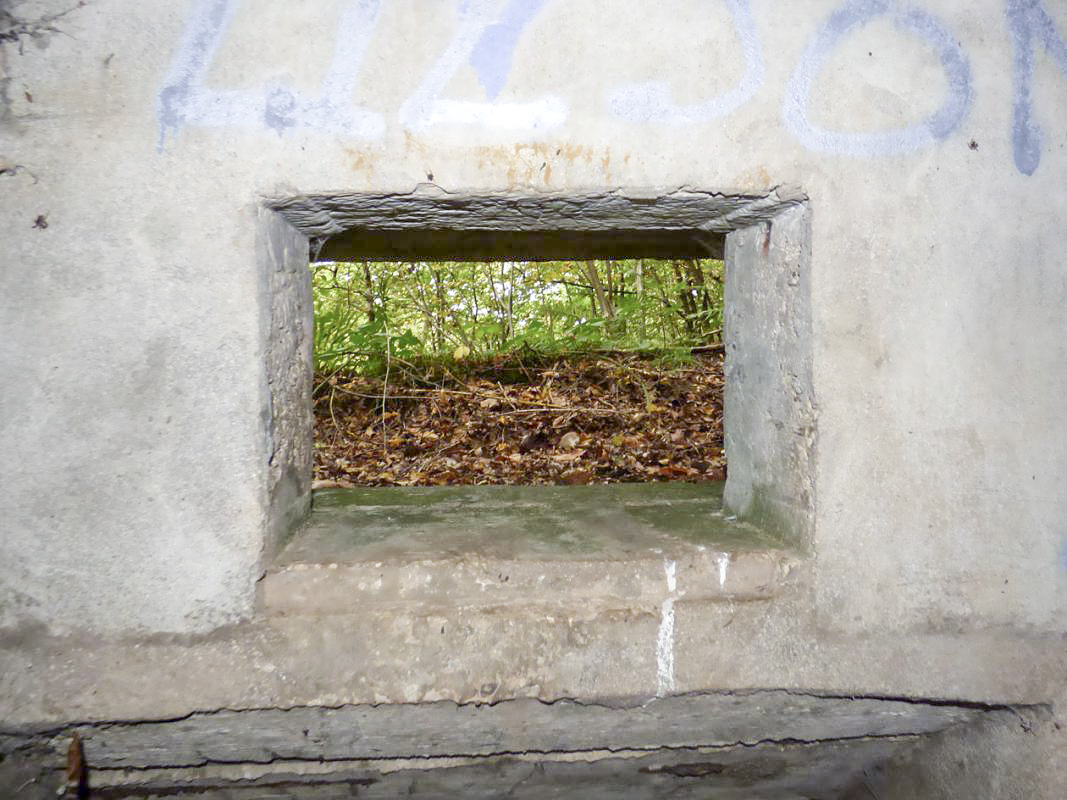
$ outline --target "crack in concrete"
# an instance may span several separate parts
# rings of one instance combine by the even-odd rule
[[[921,698],[898,695],[876,694],[853,694],[825,693],[812,690],[777,689],[761,689],[756,691],[782,692],[792,696],[810,697],[816,699],[857,700],[867,700],[904,703],[917,706],[946,707],[986,712],[999,711],[1009,711],[1017,714],[1019,709],[1027,709],[1051,711],[1052,705],[1047,703],[1028,704],[994,703],[947,698]],[[735,693],[728,690],[723,694]]]
[[[370,786],[378,782],[378,778],[361,778],[345,777],[332,780],[328,777],[294,775],[290,778],[280,778],[263,781],[257,780],[238,780],[225,782],[226,788],[280,789],[315,787],[331,787],[338,788],[347,784],[351,797],[358,797],[359,788]],[[91,796],[101,798],[126,796],[131,791],[150,791],[152,797],[188,796],[209,789],[223,787],[222,783],[214,782],[205,785],[169,787],[149,784],[115,784],[94,788]]]
[[[875,741],[892,742],[916,742],[951,727],[976,721],[978,714],[1003,713],[1015,715],[1025,730],[1033,731],[1032,714],[1052,711],[1049,704],[1027,705],[870,694],[841,694],[816,690],[766,688],[694,692],[638,702],[636,698],[585,700],[566,698],[536,701],[543,707],[563,705],[602,711],[641,712],[651,704],[671,704],[660,707],[660,713],[669,713],[671,708],[699,698],[729,697],[741,700],[792,697],[835,702],[891,703],[974,712],[966,721],[950,714],[940,728],[921,724],[884,733],[853,731],[847,735],[742,737],[731,741],[676,741],[631,742],[614,747],[579,740],[560,747],[518,747],[479,751],[477,744],[468,751],[462,739],[442,746],[450,751],[427,754],[417,753],[415,743],[388,748],[387,754],[358,754],[360,748],[375,750],[365,744],[352,743],[343,754],[339,751],[316,753],[284,739],[266,746],[228,753],[205,739],[181,756],[182,729],[176,723],[224,716],[247,719],[259,713],[310,714],[313,720],[317,715],[349,709],[405,708],[436,706],[460,710],[467,706],[488,707],[530,698],[483,703],[458,703],[446,700],[429,703],[387,703],[233,709],[223,708],[198,711],[167,719],[114,720],[71,723],[30,731],[0,731],[0,752],[44,762],[58,759],[69,737],[77,733],[88,742],[103,736],[102,764],[89,764],[97,775],[145,775],[154,771],[177,771],[204,768],[268,767],[273,772],[285,765],[327,764],[332,772],[357,762],[362,770],[432,769],[434,764],[483,763],[506,758],[552,762],[571,760],[595,761],[613,758],[642,758],[651,754],[695,751],[719,753],[764,747],[811,747]],[[146,752],[127,754],[120,760],[107,756],[107,731],[118,730],[119,740],[144,730],[147,736],[162,736],[160,745]],[[175,760],[144,761],[171,752],[167,740],[175,747]],[[700,736],[699,729],[687,735]]]
[[[237,708],[224,706],[212,709],[195,709],[183,715],[155,718],[92,720],[78,720],[45,728],[28,727],[0,728],[0,736],[31,739],[68,735],[75,730],[106,730],[113,727],[162,725],[227,714],[242,715],[269,712],[335,711],[360,708],[373,709],[384,708],[448,706],[458,709],[471,707],[488,708],[509,703],[534,701],[544,706],[569,705],[623,712],[645,708],[655,703],[706,697],[751,697],[777,694],[826,700],[898,702],[918,706],[957,708],[984,712],[999,711],[1037,710],[1052,711],[1052,706],[1046,703],[1036,704],[995,703],[946,698],[922,698],[872,693],[844,694],[815,690],[758,687],[754,688],[687,692],[662,696],[650,695],[637,698],[611,698],[587,699],[570,697],[546,698],[515,697],[488,701],[458,702],[446,699],[429,702],[406,702],[342,703],[330,705],[264,706]]]
[[[77,4],[63,11],[52,14],[43,15],[35,19],[22,19],[17,17],[9,11],[0,8],[0,45],[7,42],[16,43],[21,56],[24,49],[23,38],[38,39],[48,34],[55,34],[66,33],[54,24],[62,18],[83,7],[87,4],[87,0],[80,0]]]
[[[873,741],[914,742],[937,732],[925,731],[806,739],[790,737],[775,738],[714,744],[698,743],[679,745],[660,745],[566,749],[541,749],[503,750],[480,753],[451,753],[427,755],[377,756],[365,758],[351,757],[315,757],[283,756],[273,752],[270,759],[229,759],[206,758],[194,763],[158,764],[91,767],[92,773],[133,773],[156,770],[185,770],[216,766],[238,767],[244,765],[260,766],[294,764],[342,764],[356,762],[387,763],[394,762],[445,761],[453,760],[474,762],[507,758],[535,757],[550,761],[590,754],[605,754],[606,758],[667,752],[699,751],[717,753],[766,747],[805,747]]]

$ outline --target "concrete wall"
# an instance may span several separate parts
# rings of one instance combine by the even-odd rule
[[[999,641],[1057,641],[1067,633],[1067,333],[1062,176],[1067,160],[1067,13],[1057,3],[848,0],[611,3],[558,1],[241,3],[231,0],[69,3],[0,2],[0,510],[0,622],[6,631],[41,629],[57,634],[199,633],[249,617],[263,559],[284,532],[269,521],[300,515],[302,485],[270,463],[289,421],[279,400],[303,388],[269,380],[271,360],[305,351],[277,331],[279,318],[306,325],[278,299],[308,290],[296,273],[300,234],[280,228],[263,240],[264,199],[341,191],[406,193],[429,181],[449,192],[539,193],[683,186],[760,194],[777,185],[801,187],[811,212],[811,341],[817,438],[812,463],[814,579],[810,607],[820,636],[864,638],[911,634],[992,635]],[[957,689],[964,695],[976,663],[963,663]],[[307,459],[296,438],[282,459]]]
[[[803,550],[811,550],[815,500],[814,479],[817,433],[812,377],[810,209],[805,205],[774,217],[765,224],[748,226],[732,233],[727,239],[724,329],[725,352],[724,429],[729,472],[724,499],[728,510],[794,542]]]
[[[312,410],[309,403],[313,377],[313,312],[307,238],[264,207],[259,214],[257,255],[262,279],[260,306],[270,311],[261,315],[260,338],[266,343],[265,374],[270,416],[267,421],[268,511],[263,551],[264,563],[273,556],[310,510],[313,434]]]

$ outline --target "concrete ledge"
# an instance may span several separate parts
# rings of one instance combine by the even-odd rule
[[[757,528],[726,517],[721,509],[722,484],[633,484],[577,487],[449,487],[422,489],[329,490],[317,493],[311,521],[286,548],[261,583],[261,607],[268,614],[358,613],[370,607],[399,606],[436,610],[458,607],[554,607],[589,610],[654,609],[670,598],[749,600],[772,598],[790,579],[798,559]]]
[[[579,753],[511,754],[500,756],[390,759],[347,761],[276,761],[263,765],[245,763],[158,770],[97,770],[92,773],[94,790],[107,797],[148,798],[172,796],[179,790],[201,800],[261,800],[265,798],[329,798],[354,797],[382,800],[409,797],[479,800],[561,798],[669,798],[673,800],[695,800],[712,796],[719,800],[795,800],[799,797],[837,797],[867,771],[895,757],[907,757],[924,737],[898,737],[798,744],[739,745],[727,748],[662,748],[652,751],[605,750]],[[24,800],[54,800],[58,792],[41,790],[39,795],[19,796]]]
[[[547,704],[529,698],[490,705],[457,705],[451,702],[199,712],[177,720],[145,720],[71,725],[63,734],[79,733],[87,759],[96,769],[190,767],[214,763],[268,763],[274,760],[327,761],[346,759],[477,756],[507,754],[589,752],[609,745],[614,750],[652,751],[659,748],[726,747],[764,743],[808,743],[882,737],[910,737],[932,733],[974,718],[984,712],[969,706],[888,699],[840,697],[778,690],[763,690],[689,695],[651,700],[640,705],[611,706],[563,701]]]
[[[721,234],[770,220],[778,214],[807,200],[806,194],[797,187],[779,186],[763,191],[710,191],[692,188],[637,188],[517,197],[508,193],[450,192],[426,182],[409,194],[348,192],[267,199],[267,204],[307,237],[320,238],[340,235],[354,229],[399,231],[403,230],[586,231],[679,231]]]
[[[61,794],[69,743],[76,733],[81,743],[94,796],[138,798],[191,794],[206,798],[442,797],[713,797],[778,799],[839,797],[886,762],[906,759],[933,736],[985,718],[1033,719],[1033,710],[992,711],[959,705],[775,691],[748,691],[667,698],[629,706],[523,700],[491,705],[434,704],[287,708],[193,713],[181,719],[72,724],[43,732],[0,736],[0,782],[30,790],[18,796],[46,800]]]

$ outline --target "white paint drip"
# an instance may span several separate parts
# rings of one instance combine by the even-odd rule
[[[728,553],[722,553],[715,559],[719,569],[719,582],[720,588],[723,588],[725,584],[727,575],[727,569],[730,561],[730,557]]]
[[[657,636],[656,648],[657,670],[657,696],[661,697],[673,691],[675,686],[674,663],[674,607],[677,584],[675,561],[664,559],[668,596],[663,602],[661,608],[661,619]]]

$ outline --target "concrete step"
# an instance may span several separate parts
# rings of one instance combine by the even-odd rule
[[[722,484],[625,484],[573,487],[539,486],[334,489],[316,492],[311,519],[281,553],[260,584],[261,609],[268,614],[358,613],[371,607],[392,606],[419,608],[535,606],[608,609],[657,607],[668,600],[751,600],[771,598],[790,582],[801,558],[758,528],[731,518],[722,511]]]

